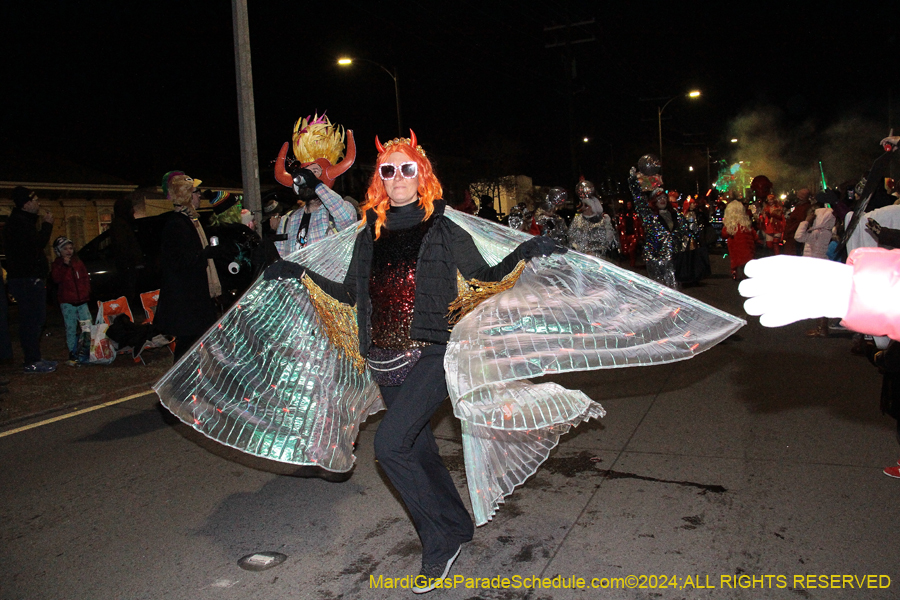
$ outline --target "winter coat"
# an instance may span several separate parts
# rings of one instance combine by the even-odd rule
[[[200,238],[190,217],[179,212],[171,212],[162,232],[159,259],[162,271],[162,281],[154,323],[162,333],[177,336],[190,336],[201,334],[215,322],[217,316],[215,306],[210,296],[207,264]]]
[[[416,287],[410,339],[445,344],[449,341],[451,328],[447,315],[449,305],[458,297],[457,270],[467,279],[475,278],[481,281],[498,281],[511,272],[523,257],[518,248],[493,267],[487,264],[469,234],[444,215],[445,202],[436,199],[431,219],[435,221],[422,241],[416,268]],[[371,345],[370,322],[372,310],[369,292],[369,278],[371,273],[374,247],[374,225],[377,215],[371,209],[365,216],[367,226],[357,236],[347,275],[342,283],[334,282],[310,271],[306,272],[327,294],[344,303],[356,306],[361,355],[366,356]]]
[[[58,286],[57,297],[59,304],[79,305],[90,301],[90,281],[88,272],[84,264],[77,256],[73,256],[68,266],[61,257],[56,258],[51,267],[51,278]]]
[[[14,208],[11,213],[4,228],[4,237],[6,257],[7,279],[45,279],[48,275],[48,263],[44,250],[48,245],[53,228],[52,224],[44,222],[37,229],[38,214],[30,213],[19,208]]]
[[[803,252],[803,256],[826,259],[827,251],[832,238],[832,230],[835,225],[835,218],[831,208],[820,208],[815,210],[815,219],[811,226],[807,220],[801,223],[794,236],[795,241],[805,244]]]

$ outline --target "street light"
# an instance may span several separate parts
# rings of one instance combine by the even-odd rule
[[[669,98],[667,102],[660,108],[658,108],[658,119],[659,141],[659,158],[662,159],[663,152],[662,151],[662,137],[661,116],[666,107],[674,100],[681,97],[696,98],[700,96],[701,92],[698,90],[694,90],[689,92],[686,96],[679,95]]]
[[[354,59],[349,57],[342,57],[338,59],[337,64],[341,66],[351,66],[354,61],[360,61],[372,64],[380,68],[388,74],[392,78],[394,82],[396,106],[398,127],[398,137],[402,137],[403,135],[400,105],[398,77],[396,67],[392,71],[379,63],[366,59],[358,58]]]

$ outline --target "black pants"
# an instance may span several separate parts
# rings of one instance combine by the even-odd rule
[[[46,285],[44,279],[23,279],[17,278],[8,280],[9,291],[16,300],[19,311],[19,327],[20,341],[24,354],[24,361],[26,365],[35,363],[41,360],[40,342],[42,329],[44,325],[46,316]]]
[[[453,481],[441,458],[430,424],[431,418],[447,396],[447,391],[443,366],[445,346],[434,345],[426,347],[421,358],[401,386],[380,388],[383,397],[388,409],[375,434],[375,455],[393,485],[401,497],[410,513],[423,547],[423,563],[436,563],[445,561],[453,555],[461,543],[471,540],[474,532],[474,524],[460,497]]]

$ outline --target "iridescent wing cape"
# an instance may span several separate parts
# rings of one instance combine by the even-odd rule
[[[461,420],[467,479],[476,523],[486,524],[506,496],[533,474],[566,431],[587,419],[603,417],[605,410],[582,392],[551,383],[533,384],[528,380],[552,373],[666,363],[686,359],[713,346],[743,325],[744,321],[640,276],[593,257],[571,252],[531,261],[515,285],[483,302],[454,327],[445,360],[448,389],[456,416]],[[325,336],[306,289],[298,280],[266,281],[259,280],[154,387],[166,407],[187,424],[216,441],[262,458],[302,465],[316,465],[331,471],[349,471],[355,459],[352,449],[361,422],[384,407],[377,388],[367,371],[361,371]],[[296,252],[288,259],[314,267],[317,272],[337,281],[345,275],[358,229],[351,228]],[[470,233],[487,263],[496,264],[529,235],[447,208],[446,215]]]

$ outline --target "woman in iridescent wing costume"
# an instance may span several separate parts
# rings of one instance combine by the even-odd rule
[[[411,138],[394,139],[382,146],[377,140],[378,156],[364,207],[364,229],[358,234],[345,280],[339,284],[307,270],[306,274],[328,295],[343,303],[356,306],[360,354],[365,357],[388,409],[375,435],[375,455],[409,511],[423,546],[422,569],[412,591],[422,593],[434,589],[433,579],[445,578],[463,543],[473,539],[474,525],[440,456],[430,425],[430,419],[448,395],[443,361],[452,328],[447,309],[458,297],[457,270],[466,278],[489,282],[498,281],[530,258],[565,251],[547,237],[536,237],[524,242],[497,265],[488,267],[469,233],[445,217],[441,186],[430,162],[411,131]],[[266,270],[266,278],[303,277],[303,267],[283,260]]]

